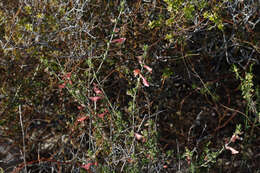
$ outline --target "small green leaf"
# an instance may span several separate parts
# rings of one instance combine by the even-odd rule
[[[29,24],[25,24],[25,27],[27,31],[31,31],[32,33],[33,29],[33,25],[28,23]]]

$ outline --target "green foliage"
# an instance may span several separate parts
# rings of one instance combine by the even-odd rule
[[[238,69],[234,64],[233,66],[233,70],[235,73],[237,78],[241,80],[241,89],[243,97],[248,103],[250,105],[252,102],[252,95],[254,91],[253,88],[253,80],[252,82],[253,76],[251,72],[247,73],[246,71],[245,76],[246,77],[241,77],[239,74]]]
[[[163,78],[168,78],[172,76],[173,74],[174,76],[174,72],[169,68],[165,68],[162,75]]]
[[[183,11],[186,19],[188,20],[192,20],[194,17],[195,8],[193,4],[188,4],[188,5],[184,7]]]
[[[150,21],[148,25],[151,29],[158,27],[161,27],[163,23],[164,19],[162,15],[158,15],[160,16],[158,18],[160,19],[156,20]]]
[[[220,30],[224,31],[223,30],[224,25],[223,25],[221,16],[220,15],[222,4],[227,1],[220,1],[215,5],[211,7],[210,2],[204,0],[202,1],[189,1],[177,0],[179,1],[171,0],[163,0],[167,5],[167,10],[169,14],[170,18],[160,17],[156,20],[150,21],[149,25],[151,29],[158,27],[169,27],[169,32],[165,34],[165,39],[171,42],[176,42],[183,43],[179,40],[186,40],[184,36],[188,28],[192,27],[196,28],[198,24],[198,20],[208,20],[213,24],[207,24],[208,29],[210,30],[216,27]]]
[[[207,11],[203,13],[204,18],[208,19],[216,25],[218,29],[223,30],[224,25],[223,24],[221,19],[217,13],[216,12],[212,13]],[[211,29],[216,26],[213,26],[208,29]],[[217,11],[219,11],[219,9],[214,10]]]
[[[241,81],[240,88],[240,89],[242,93],[242,97],[246,100],[248,108],[249,111],[253,112],[256,116],[256,120],[258,119],[259,123],[260,121],[260,111],[257,105],[256,101],[254,101],[253,97],[256,96],[257,96],[257,100],[259,99],[258,94],[258,87],[255,91],[253,81],[252,66],[254,65],[251,65],[250,70],[249,72],[245,72],[245,73],[244,77],[240,75],[240,74],[239,70],[237,66],[233,65],[233,70],[236,76],[236,78],[240,80]]]
[[[179,11],[185,1],[181,0],[175,0],[177,1],[169,0],[165,0],[163,1],[167,3],[167,9],[169,12],[176,13]]]
[[[213,152],[215,151],[210,151],[209,147],[211,142],[210,142],[205,146],[204,151],[204,152],[201,159],[201,165],[199,166],[204,167],[210,167],[210,166],[215,164],[216,162],[216,160],[219,155],[220,153],[221,155],[221,150],[219,151]]]

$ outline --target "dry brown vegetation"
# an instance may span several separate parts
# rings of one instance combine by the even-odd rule
[[[259,144],[260,100],[259,91],[260,19],[259,2],[255,0],[247,1],[231,0],[211,1],[199,0],[189,1],[179,0],[115,1],[81,0],[19,1],[0,1],[0,172],[148,172],[260,172],[259,164],[260,151]]]

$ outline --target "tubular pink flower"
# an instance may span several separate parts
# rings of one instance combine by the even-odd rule
[[[93,87],[94,92],[98,95],[102,95],[103,94],[101,90],[97,87],[97,84],[94,84],[94,89]]]
[[[65,88],[66,83],[64,83],[58,86],[60,90],[61,89]]]
[[[104,117],[108,112],[107,108],[105,111],[106,112],[104,112],[100,114],[98,114],[98,117],[103,119]]]
[[[102,98],[103,97],[97,96],[93,97],[89,97],[90,100],[94,102],[97,102],[98,100]]]
[[[149,84],[145,78],[140,74],[141,79],[142,77],[143,84],[147,87],[149,87]]]
[[[147,69],[149,73],[152,73],[152,68],[146,65],[144,65],[144,69],[145,67]]]
[[[89,116],[85,116],[78,118],[77,121],[80,122],[81,122],[87,119],[88,117]]]
[[[135,77],[140,74],[140,70],[138,69],[136,69],[132,72],[134,72],[134,75]]]
[[[85,170],[89,170],[92,164],[93,166],[93,163],[92,163],[88,163],[81,166],[81,167],[85,169]]]
[[[127,39],[125,38],[118,38],[120,39],[115,39],[110,42],[113,43],[117,43],[121,44],[125,42],[124,41]]]
[[[225,147],[228,151],[229,149],[233,155],[236,154],[238,154],[240,152],[231,147],[227,145],[225,145]]]

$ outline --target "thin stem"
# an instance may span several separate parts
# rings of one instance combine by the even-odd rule
[[[23,157],[25,168],[25,172],[27,173],[27,168],[26,159],[26,155],[25,140],[25,136],[23,124],[22,119],[21,105],[19,105],[19,109],[20,123],[22,132],[23,142]]]

